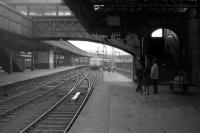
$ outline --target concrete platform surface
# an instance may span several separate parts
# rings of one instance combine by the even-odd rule
[[[133,82],[131,80],[120,74],[115,72],[111,73],[113,72],[106,72],[108,71],[104,72],[104,82]]]
[[[200,133],[200,95],[199,90],[190,90],[192,93],[185,95],[176,94],[170,93],[168,86],[159,86],[159,94],[153,94],[152,86],[150,95],[146,95],[135,92],[136,86],[134,83],[128,82],[109,82],[105,79],[109,79],[116,74],[111,75],[107,73],[104,73],[104,80],[106,81],[97,83],[93,92],[88,102],[72,127],[69,133]]]
[[[0,75],[0,86],[13,83],[29,79],[42,76],[58,72],[71,69],[78,67],[79,66],[64,66],[66,67],[62,66],[64,67],[59,67],[51,69],[36,69],[33,71],[32,71],[29,69],[25,70],[25,72],[14,72],[11,74],[7,74],[9,73],[3,72],[1,70]]]

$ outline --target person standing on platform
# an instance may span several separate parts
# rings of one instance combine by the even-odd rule
[[[142,94],[142,85],[143,71],[143,67],[141,62],[139,62],[138,67],[136,72],[137,80],[137,85],[136,92],[141,92]]]
[[[157,64],[158,60],[157,59],[153,59],[153,64],[151,68],[151,72],[150,77],[151,77],[154,89],[154,94],[158,93],[157,83],[158,77],[158,65]]]
[[[149,88],[151,77],[150,79],[151,69],[151,65],[149,60],[147,59],[145,63],[145,66],[143,74],[144,79],[143,77],[144,82],[145,94],[148,95],[149,95]]]

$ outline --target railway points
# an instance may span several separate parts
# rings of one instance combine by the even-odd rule
[[[200,0],[78,0],[0,0],[0,133],[121,133],[199,133],[200,129],[199,125],[200,121],[200,94],[199,90],[200,84],[200,65],[199,61],[200,41],[200,9]],[[136,87],[142,84],[148,85],[150,80],[149,76],[150,72],[153,78],[154,90],[158,84],[158,94],[153,94],[152,84],[150,87],[150,92],[145,94],[136,92]],[[170,86],[173,91],[169,91]],[[141,73],[138,75],[139,69]]]

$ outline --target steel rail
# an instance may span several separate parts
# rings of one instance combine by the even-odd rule
[[[42,115],[34,121],[20,132],[21,133],[29,133],[32,129],[33,128],[50,113],[58,106],[66,99],[77,86],[86,78],[84,77],[81,79],[80,80],[76,85],[72,87],[72,89],[61,99],[53,106]]]
[[[26,105],[31,103],[38,99],[43,97],[43,96],[47,95],[52,92],[52,91],[56,89],[60,86],[64,84],[66,82],[68,81],[66,81],[64,82],[63,82],[54,87],[46,92],[43,93],[38,96],[31,99],[21,104],[16,106],[13,108],[12,108],[9,110],[0,114],[0,117],[4,117],[10,113],[25,106]],[[77,83],[77,80],[79,79],[77,79],[74,85],[73,85],[74,87]]]
[[[81,112],[84,106],[89,98],[90,94],[91,95],[93,88],[96,77],[96,73],[93,78],[91,79],[93,79],[92,82],[88,79],[89,83],[88,91],[87,95],[86,95],[84,100],[80,106],[77,112],[74,116],[71,121],[68,125],[66,129],[65,129],[63,133],[68,133],[76,119],[77,119],[78,116]]]
[[[11,88],[12,86],[12,89],[8,90],[1,91],[0,94],[0,95],[4,94],[2,95],[7,95],[7,93],[14,91],[21,90],[19,89],[24,89],[25,87],[29,87],[33,85],[31,84],[35,85],[39,80],[44,79],[44,80],[40,82],[41,86],[43,84],[52,82],[61,77],[60,75],[64,76],[63,75],[63,71],[64,73],[68,73],[72,74],[81,69],[85,69],[84,68],[80,68],[78,67],[70,70],[66,70],[54,73],[52,73],[48,75],[44,75],[40,77],[36,77],[22,81],[21,81],[11,84],[0,86],[1,87],[3,87],[2,89],[6,89],[4,87],[9,87]],[[53,80],[49,80],[53,78],[54,78],[56,79],[52,81]]]
[[[65,75],[66,76],[59,77],[54,80],[44,83],[44,84],[37,87],[35,87],[29,91],[27,91],[24,93],[17,95],[16,95],[12,97],[10,97],[4,100],[0,101],[0,104],[2,104],[2,103],[7,101],[21,96],[36,90],[46,86],[48,84],[50,84],[59,80],[62,78],[70,76],[75,73],[81,70],[79,69],[77,70],[75,70],[69,74]]]
[[[52,91],[56,89],[60,86],[67,82],[69,80],[65,81],[64,81],[59,84],[55,86],[52,86],[53,88],[43,93],[36,97],[32,98],[25,102],[23,102],[23,103],[16,106],[0,114],[0,117],[4,117],[10,113],[25,106],[25,105],[29,104],[42,97],[45,95],[46,95]],[[60,80],[63,78],[67,77],[72,75],[73,73],[66,75],[56,80],[53,80],[55,81],[48,83],[50,84]],[[40,87],[36,89],[42,88],[46,86],[48,86],[48,84],[46,84],[41,87]],[[74,85],[72,86],[75,86],[78,82],[79,78],[78,80],[78,77]],[[21,95],[27,94],[25,93]]]
[[[28,79],[23,81],[19,81],[15,83],[10,84],[1,86],[0,87],[11,87],[13,88],[9,90],[5,90],[1,92],[0,91],[0,95],[2,94],[4,95],[10,92],[15,91],[22,89],[26,87],[28,87],[37,82],[43,78],[44,80],[42,82],[48,81],[51,82],[48,80],[52,78],[52,76],[56,76],[55,77],[61,74],[61,73],[62,72],[58,72],[56,73],[51,73],[53,74],[46,75],[39,77],[35,77],[31,79]],[[67,72],[68,70],[64,71],[62,73],[65,72]],[[69,70],[69,74],[70,73],[73,73],[71,72]],[[44,84],[43,82],[42,84]]]
[[[57,81],[61,79],[62,78],[70,76],[74,73],[73,72],[69,74],[58,78],[52,81],[50,81],[46,83],[45,83],[42,85],[34,88],[24,93],[17,95],[16,95],[12,97],[10,97],[4,100],[0,101],[0,105],[1,104],[5,102],[18,97],[26,94],[41,88],[46,86],[47,85]]]

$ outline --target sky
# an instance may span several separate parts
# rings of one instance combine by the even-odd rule
[[[103,48],[104,47],[103,44],[99,43],[97,43],[86,41],[79,41],[69,40],[67,41],[79,48],[83,50],[88,52],[97,53],[97,49],[99,52],[99,53],[103,54],[103,51],[106,52],[106,49],[107,47],[107,54],[112,54],[112,47],[107,45],[105,45],[106,48]],[[117,48],[114,48],[115,55],[127,55],[129,54]]]
[[[162,37],[162,29],[159,29],[157,30],[152,33],[152,37]]]
[[[106,50],[105,49],[107,48],[107,54],[110,54],[111,56],[112,52],[112,47],[107,45],[102,46],[104,45],[100,43],[96,43],[87,41],[80,41],[68,40],[68,42],[72,43],[72,44],[81,49],[88,52],[97,53],[97,49],[99,52],[99,53],[103,54],[103,50],[105,52]],[[117,48],[114,48],[114,51],[115,55],[128,55],[128,53]],[[152,33],[152,37],[162,37],[162,29],[159,29],[157,30]],[[105,46],[106,48],[103,47]]]

